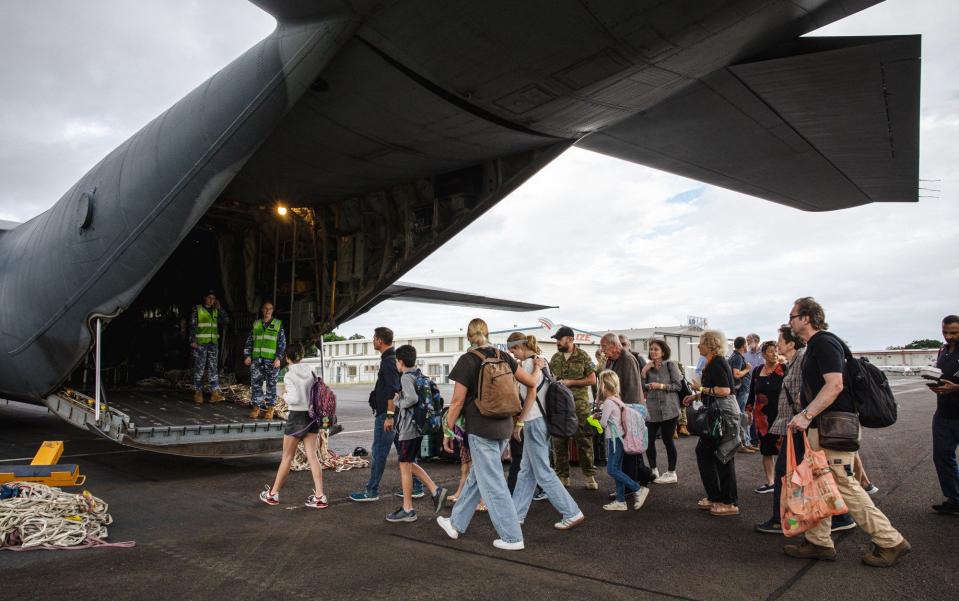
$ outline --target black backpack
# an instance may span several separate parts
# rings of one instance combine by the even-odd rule
[[[575,399],[571,390],[552,376],[548,369],[544,367],[542,380],[537,388],[537,396],[536,401],[546,420],[548,435],[559,438],[571,438],[577,435],[579,428],[579,424],[577,416]],[[538,391],[547,385],[545,396],[545,407],[539,402]],[[522,398],[521,403],[526,401]]]
[[[845,365],[843,375],[843,387],[849,391],[857,411],[861,425],[868,428],[883,428],[895,424],[898,416],[898,405],[885,374],[865,358],[855,358],[848,347],[838,336],[826,331],[821,333],[834,337],[841,345],[845,355]]]

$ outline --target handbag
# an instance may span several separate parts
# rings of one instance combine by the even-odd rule
[[[700,407],[689,421],[687,426],[690,432],[706,440],[717,441],[721,440],[723,436],[722,412],[717,403],[713,403]]]
[[[858,415],[852,412],[828,411],[817,416],[818,425],[819,445],[823,448],[836,451],[851,452],[858,451],[860,447],[860,436],[861,428]]]
[[[787,452],[786,473],[782,480],[780,522],[785,536],[792,537],[807,531],[826,518],[847,513],[848,509],[840,493],[824,451],[813,451],[809,443],[807,433],[803,431],[803,440],[805,447],[805,453],[802,463],[797,465],[793,435],[787,435]]]

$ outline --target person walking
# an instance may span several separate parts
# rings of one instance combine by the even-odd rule
[[[959,514],[959,463],[957,463],[956,452],[959,445],[959,316],[949,315],[942,320],[942,333],[945,343],[938,353],[936,366],[942,373],[941,379],[931,384],[930,389],[937,394],[937,406],[932,422],[933,446],[933,461],[945,501],[932,506],[935,512],[949,514]]]
[[[642,508],[649,493],[649,488],[638,483],[623,471],[622,467],[625,450],[623,442],[624,430],[622,412],[629,410],[619,397],[620,389],[620,380],[613,370],[605,370],[600,374],[599,387],[602,400],[600,422],[604,429],[605,440],[607,445],[607,472],[616,482],[615,498],[602,508],[609,511],[624,511],[628,509],[626,498],[627,491],[633,498],[633,507],[636,511]]]
[[[400,374],[396,364],[396,353],[393,343],[393,331],[386,327],[379,327],[374,330],[373,347],[382,357],[374,389],[370,392],[369,404],[374,414],[373,441],[371,452],[370,477],[363,490],[350,494],[350,500],[358,502],[379,501],[379,486],[390,450],[395,440],[394,424],[396,395],[401,391]]]
[[[393,402],[396,407],[395,427],[403,503],[401,507],[386,516],[386,521],[393,523],[417,521],[417,515],[413,505],[413,481],[414,473],[430,492],[435,514],[442,508],[448,493],[446,488],[436,485],[427,472],[420,467],[415,461],[422,443],[422,436],[414,419],[414,410],[422,395],[430,399],[432,395],[431,381],[425,384],[426,390],[419,390],[416,385],[422,378],[422,373],[416,366],[416,349],[410,345],[404,345],[396,349],[397,370],[401,372],[401,391]]]
[[[219,329],[229,323],[229,317],[218,301],[214,290],[210,290],[204,295],[202,304],[196,305],[191,313],[190,338],[193,360],[193,372],[194,402],[201,405],[204,401],[203,388],[204,372],[207,376],[211,394],[210,403],[217,403],[225,400],[219,389],[219,350],[220,336]]]
[[[652,482],[659,484],[672,484],[678,481],[676,473],[677,455],[674,437],[680,411],[679,393],[683,376],[674,362],[670,361],[671,349],[664,340],[649,340],[648,361],[641,371],[643,386],[646,396],[648,438],[649,442],[646,454],[652,472],[657,473],[657,462],[656,439],[661,434],[667,457],[667,470]]]
[[[274,416],[274,408],[277,396],[277,377],[286,346],[286,339],[281,320],[273,317],[274,307],[272,301],[266,300],[261,306],[261,318],[255,321],[247,338],[244,349],[244,364],[250,367],[251,377],[251,419],[257,419],[263,411],[264,419],[272,420]],[[267,389],[264,394],[264,384]]]
[[[532,373],[526,371],[507,353],[501,352],[490,343],[488,325],[481,319],[475,318],[468,325],[466,334],[470,347],[469,351],[460,356],[450,373],[450,378],[455,384],[444,427],[444,450],[453,453],[453,428],[461,413],[465,415],[465,430],[473,467],[449,518],[439,517],[435,521],[451,539],[456,539],[467,530],[480,500],[485,501],[491,521],[499,537],[493,543],[494,547],[504,550],[522,550],[525,546],[518,517],[504,477],[501,458],[516,425],[525,426],[518,418],[483,415],[477,404],[480,380],[483,376],[483,362],[491,359],[506,364],[516,381],[534,389],[545,362],[542,358],[534,358]],[[498,404],[507,404],[506,399],[490,399]],[[514,388],[509,395],[515,394]]]
[[[740,416],[738,404],[733,394],[734,378],[732,370],[724,355],[725,338],[720,331],[708,330],[701,335],[698,346],[699,352],[706,360],[702,376],[701,385],[696,392],[682,400],[687,406],[698,397],[707,409],[713,408],[719,412],[713,417],[722,421],[723,436],[718,441],[707,434],[701,435],[696,447],[697,464],[707,496],[698,502],[698,507],[716,516],[731,516],[739,514],[735,464],[735,453],[739,443],[739,430]]]
[[[791,429],[801,431],[807,430],[810,447],[824,452],[840,493],[856,523],[872,538],[873,549],[861,558],[864,564],[875,567],[891,567],[911,550],[911,545],[891,524],[886,516],[875,506],[854,475],[853,468],[855,452],[835,450],[819,446],[818,421],[821,415],[837,411],[856,414],[856,407],[851,394],[844,389],[845,348],[840,339],[829,331],[822,306],[811,297],[802,297],[794,302],[789,315],[789,324],[795,334],[806,342],[807,349],[803,363],[800,402],[803,409],[788,422]],[[830,521],[824,520],[805,532],[805,538],[798,544],[787,544],[783,550],[786,555],[802,559],[835,560],[836,553],[830,532]]]
[[[273,485],[267,485],[260,495],[260,500],[269,505],[279,505],[280,492],[290,471],[290,467],[300,441],[303,442],[306,455],[314,485],[314,492],[306,499],[305,506],[310,508],[323,509],[328,507],[328,501],[324,491],[321,465],[317,456],[317,435],[319,431],[319,424],[309,418],[308,412],[311,389],[314,383],[315,373],[309,365],[300,363],[301,353],[299,349],[289,345],[284,351],[288,366],[284,379],[284,398],[289,408],[289,413],[284,426],[284,431],[281,461]]]
[[[580,467],[584,476],[585,488],[589,490],[598,490],[598,484],[595,479],[594,453],[592,443],[592,430],[587,423],[587,419],[591,413],[589,398],[589,387],[596,382],[595,367],[587,353],[574,344],[574,331],[566,326],[561,326],[551,337],[556,340],[557,352],[552,357],[549,365],[554,377],[570,389],[574,397],[579,428],[574,440],[577,448]],[[569,441],[563,438],[553,438],[553,446],[556,472],[565,486],[570,486]]]
[[[788,325],[781,325],[777,345],[778,354],[785,358],[785,373],[778,398],[777,414],[770,427],[770,433],[780,437],[793,436],[797,463],[803,460],[805,448],[801,433],[789,430],[787,426],[793,416],[801,411],[800,396],[802,377],[802,364],[805,351],[805,342],[793,333]],[[782,480],[785,475],[787,457],[784,451],[785,441],[780,446],[780,452],[777,456],[774,467],[774,490],[772,494],[772,515],[767,521],[754,525],[754,530],[760,533],[781,535],[781,502]],[[831,517],[831,531],[835,532],[855,528],[856,524],[848,513]]]
[[[562,519],[554,524],[555,529],[568,530],[583,523],[585,516],[564,486],[549,463],[549,436],[544,415],[547,387],[544,382],[545,374],[539,372],[536,386],[527,386],[519,381],[518,390],[523,406],[519,421],[522,425],[514,428],[512,439],[522,443],[523,452],[519,460],[514,454],[513,461],[521,464],[512,493],[512,498],[520,524],[524,522],[538,485],[545,494],[547,499],[560,514]],[[535,373],[534,361],[542,354],[535,337],[514,331],[507,339],[507,348],[518,360],[525,371]]]
[[[619,398],[626,404],[645,404],[640,368],[635,356],[625,350],[622,345],[618,336],[614,333],[607,333],[600,339],[604,354],[607,358],[607,368],[615,372],[619,380]],[[642,454],[625,454],[622,461],[622,471],[628,476],[643,487],[647,487],[659,474],[650,469],[646,464]],[[615,493],[611,493],[610,498],[615,498]]]
[[[766,341],[761,345],[762,364],[754,368],[751,378],[750,388],[746,406],[747,413],[758,437],[765,481],[753,491],[758,494],[769,494],[775,491],[775,459],[779,452],[782,437],[771,432],[770,427],[775,421],[778,414],[778,402],[786,369],[779,362],[779,353],[776,341]]]

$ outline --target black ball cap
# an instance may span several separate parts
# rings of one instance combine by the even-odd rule
[[[559,339],[568,336],[572,337],[574,334],[573,330],[567,326],[562,326],[550,337],[554,339]]]

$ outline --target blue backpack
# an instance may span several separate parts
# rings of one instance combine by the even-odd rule
[[[415,372],[415,389],[417,393],[417,403],[412,409],[412,419],[420,436],[442,432],[443,428],[442,418],[444,405],[444,400],[435,382],[418,369]]]

